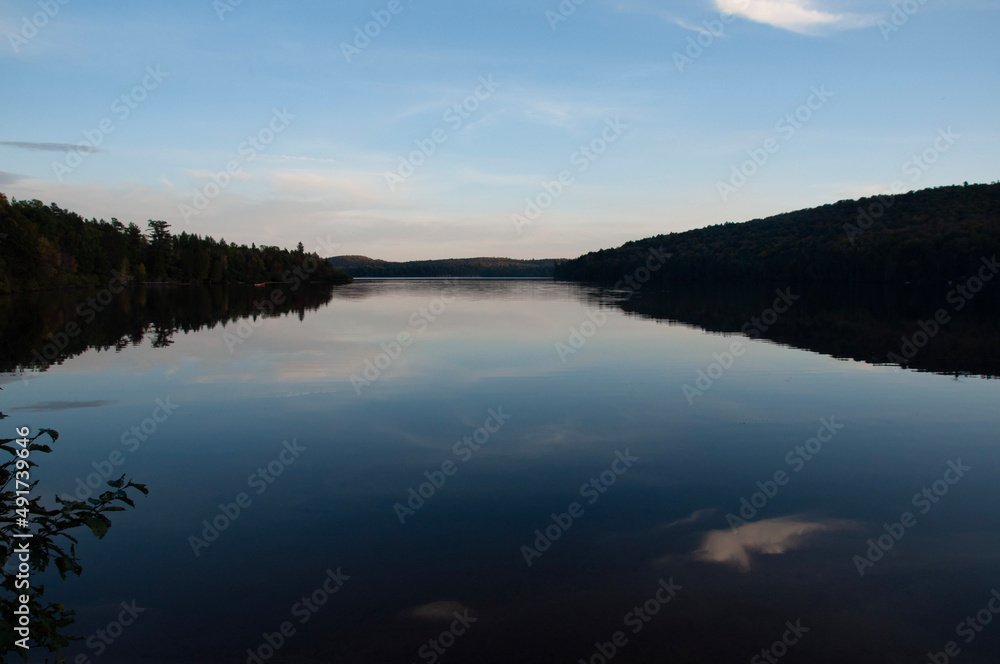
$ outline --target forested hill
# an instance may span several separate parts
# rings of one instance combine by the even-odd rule
[[[654,270],[650,283],[676,281],[761,283],[766,282],[794,283],[807,282],[936,284],[969,276],[980,267],[982,260],[1000,252],[1000,184],[951,186],[903,194],[844,201],[819,207],[741,223],[729,223],[627,243],[619,248],[593,252],[556,266],[556,279],[613,283],[631,276],[650,258],[650,250],[661,248],[667,259]]]
[[[246,246],[187,233],[173,234],[165,221],[149,220],[145,231],[133,223],[125,225],[114,218],[110,221],[86,219],[55,204],[44,205],[38,200],[11,200],[0,192],[0,292],[106,285],[117,274],[136,282],[213,283],[221,284],[270,282],[301,283],[348,283],[352,277],[336,269],[316,254],[305,252],[301,242],[295,251],[268,246]]]
[[[552,278],[558,259],[522,260],[503,258],[480,258],[433,260],[402,262],[392,262],[360,256],[338,256],[328,259],[332,265],[357,277],[398,277],[423,278],[438,277]]]

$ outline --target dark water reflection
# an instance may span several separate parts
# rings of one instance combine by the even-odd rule
[[[149,339],[154,348],[170,345],[174,334],[210,329],[227,322],[296,314],[301,321],[307,311],[314,311],[327,304],[333,295],[330,288],[279,288],[280,297],[272,298],[275,288],[231,287],[210,287],[134,287],[113,298],[110,291],[77,290],[20,294],[0,298],[0,338],[3,350],[2,369],[11,373],[21,369],[42,370],[88,350],[121,350]]]
[[[892,364],[918,370],[949,374],[972,374],[990,377],[1000,377],[1000,294],[984,290],[969,299],[953,289],[887,288],[881,285],[854,288],[802,286],[776,288],[741,286],[714,288],[684,286],[665,291],[641,292],[620,304],[623,310],[648,317],[691,324],[713,332],[733,333],[748,332],[752,336],[840,358],[879,364]],[[771,307],[781,292],[797,299],[770,326],[760,318]],[[946,322],[939,325],[936,315]]]
[[[177,292],[155,313],[129,302],[104,339],[143,339],[110,354],[74,349],[64,362],[26,380],[7,377],[2,398],[11,426],[54,427],[64,434],[41,479],[50,491],[68,493],[115,449],[124,453],[123,471],[149,484],[153,492],[134,512],[122,513],[104,542],[83,541],[84,577],[49,588],[79,612],[78,633],[90,636],[116,618],[120,602],[133,599],[147,611],[99,654],[82,642],[74,651],[96,662],[247,662],[247,648],[265,655],[286,620],[288,635],[270,662],[575,662],[609,650],[620,630],[614,661],[748,662],[797,623],[808,629],[781,660],[808,662],[914,662],[958,639],[964,663],[993,662],[1000,647],[1000,623],[985,626],[968,645],[955,634],[958,622],[986,607],[1000,580],[996,382],[968,376],[944,376],[833,358],[879,359],[937,304],[898,298],[891,307],[875,296],[823,306],[804,296],[765,335],[773,342],[704,332],[733,332],[766,308],[773,294],[647,294],[628,300],[598,288],[548,282],[425,282],[356,282],[255,326],[242,344],[225,343],[254,296],[230,296],[228,313],[213,312],[219,296]],[[933,371],[996,375],[996,309],[968,309],[912,360]],[[909,510],[917,522],[861,577],[854,559]],[[190,538],[245,492],[250,505],[196,556]],[[682,390],[740,339],[746,351],[690,404]],[[583,513],[528,567],[524,551],[575,502]],[[35,344],[10,321],[3,333],[5,367],[26,362]],[[401,523],[396,508],[444,467],[456,471]],[[150,417],[159,398],[179,407],[139,444],[123,442],[132,427]],[[58,306],[38,302],[17,311],[33,330],[59,329]],[[466,611],[477,620],[441,655],[453,617]],[[947,491],[922,514],[912,497],[938,481]],[[727,514],[739,514],[743,498],[760,505],[745,526],[729,529]],[[332,597],[320,589],[337,568],[350,577]],[[954,484],[944,484],[949,461],[972,467]],[[661,582],[683,586],[662,606],[655,600]],[[479,427],[496,428],[491,412],[511,417],[485,439]],[[301,601],[314,593],[326,602],[313,613]],[[574,346],[572,330],[594,333]],[[160,333],[150,336],[148,322],[160,320]],[[305,451],[282,453],[293,440]],[[405,332],[410,345],[393,347]],[[779,470],[787,481],[771,487]]]

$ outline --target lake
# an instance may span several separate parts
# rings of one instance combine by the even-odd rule
[[[273,289],[179,288],[128,292],[88,320],[76,312],[86,293],[38,294],[4,302],[3,426],[57,429],[62,435],[36,471],[40,493],[85,496],[100,474],[131,477],[151,488],[100,540],[80,532],[81,577],[62,581],[46,573],[46,597],[77,611],[70,662],[633,662],[995,662],[1000,645],[1000,471],[997,307],[974,303],[957,312],[942,293],[807,293],[781,287],[637,294],[553,281],[373,280],[318,292],[280,293],[274,306],[257,306]],[[34,357],[57,363],[21,376],[11,370]],[[83,333],[61,340],[67,321],[76,321]],[[928,323],[942,307],[950,319],[934,330]],[[906,357],[907,370],[885,360],[890,351]]]

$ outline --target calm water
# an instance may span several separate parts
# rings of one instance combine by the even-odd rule
[[[5,426],[51,427],[63,434],[38,471],[43,492],[71,494],[116,451],[117,469],[152,489],[133,511],[119,513],[107,538],[81,537],[82,577],[48,584],[47,597],[78,611],[74,632],[89,639],[72,647],[70,662],[578,662],[742,662],[778,660],[805,662],[923,662],[953,640],[963,663],[997,662],[1000,618],[990,611],[991,592],[1000,588],[999,382],[962,373],[991,373],[998,357],[986,345],[963,354],[956,340],[994,335],[997,316],[960,315],[917,358],[958,376],[902,370],[823,355],[831,324],[854,330],[860,349],[839,355],[865,357],[875,335],[836,314],[823,323],[805,297],[767,331],[783,343],[703,330],[735,331],[774,300],[773,291],[722,312],[687,301],[688,319],[663,310],[669,294],[633,300],[586,286],[530,281],[373,281],[355,283],[277,317],[242,319],[251,296],[215,292],[184,296],[184,307],[155,292],[92,325],[114,334],[67,351],[64,362],[23,381],[7,374],[1,395]],[[6,334],[22,359],[33,343],[10,333],[19,323],[49,331],[32,312],[61,327],[68,307],[43,299],[8,309]],[[134,312],[156,301],[184,313],[168,324],[151,314],[156,332],[143,334]],[[144,609],[130,626],[117,629],[123,600]],[[888,551],[868,549],[879,536]]]

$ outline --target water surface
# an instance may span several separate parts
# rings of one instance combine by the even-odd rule
[[[48,584],[47,597],[78,611],[74,632],[88,639],[70,651],[94,662],[248,662],[321,662],[564,662],[614,660],[698,662],[748,661],[786,635],[788,662],[917,662],[956,640],[964,663],[994,662],[1000,643],[1000,625],[984,625],[969,643],[955,631],[960,621],[987,607],[994,588],[1000,588],[997,419],[996,353],[987,340],[997,328],[995,309],[957,317],[913,361],[940,375],[858,361],[881,359],[936,303],[822,305],[804,296],[758,339],[739,334],[742,324],[772,305],[775,289],[749,294],[645,293],[635,298],[593,287],[542,281],[365,281],[319,294],[292,293],[296,301],[273,315],[250,317],[264,291],[182,289],[134,294],[82,329],[48,370],[3,380],[4,425],[59,429],[59,443],[40,468],[40,490],[69,495],[117,450],[125,460],[115,470],[150,485],[151,495],[120,515],[106,539],[81,538],[82,577]],[[76,313],[74,294],[10,302],[5,332],[6,366],[22,364]],[[916,521],[870,566],[869,542],[892,530],[905,511]],[[96,637],[132,600],[145,610],[109,644]],[[130,430],[155,415],[163,420],[141,440]],[[220,517],[220,507],[243,500],[238,518]],[[227,527],[213,538],[204,523],[217,519]],[[792,637],[786,622],[806,629]]]

